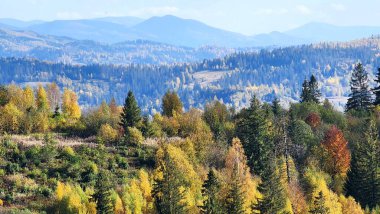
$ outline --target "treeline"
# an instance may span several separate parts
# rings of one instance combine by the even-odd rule
[[[143,112],[153,115],[161,109],[161,98],[167,90],[175,90],[183,101],[185,109],[196,108],[202,108],[207,102],[217,99],[230,107],[240,108],[249,104],[249,99],[256,93],[262,100],[270,102],[275,96],[287,101],[298,101],[303,80],[313,74],[317,77],[321,86],[321,91],[325,97],[347,97],[350,90],[349,84],[350,74],[354,64],[360,61],[365,69],[370,70],[380,63],[377,56],[379,49],[378,45],[379,38],[367,39],[358,46],[354,43],[335,45],[329,44],[316,46],[310,45],[274,49],[248,53],[244,52],[233,54],[226,57],[212,60],[205,60],[199,63],[185,63],[161,65],[147,65],[133,64],[121,66],[110,65],[92,64],[77,66],[59,63],[52,63],[35,60],[8,58],[0,59],[0,84],[32,84],[56,82],[59,87],[73,90],[77,93],[80,106],[93,106],[100,105],[103,100],[110,102],[110,98],[114,97],[117,104],[122,105],[126,91],[132,90],[136,96]],[[196,74],[201,71],[211,71],[206,77],[198,78]],[[216,78],[212,75],[217,71],[221,72],[221,76]]]
[[[82,114],[76,107],[75,94],[66,89],[57,105],[52,104],[50,88],[55,88],[54,84],[39,88],[35,92],[28,87],[22,89],[13,85],[1,89],[0,111],[7,113],[9,106],[25,118],[29,111],[44,115],[45,110],[49,123],[45,132],[58,131],[71,135],[96,136],[98,146],[83,145],[78,147],[57,146],[52,133],[44,135],[44,146],[15,144],[9,134],[2,137],[0,163],[0,203],[7,207],[17,206],[26,208],[30,211],[53,213],[229,213],[303,213],[324,214],[380,213],[380,143],[378,135],[380,121],[378,86],[374,90],[377,99],[372,100],[366,72],[360,63],[354,69],[350,83],[352,90],[345,113],[336,111],[327,99],[322,102],[320,88],[317,79],[313,76],[303,84],[300,103],[293,103],[289,109],[284,109],[276,98],[271,104],[260,102],[256,96],[252,98],[249,106],[237,112],[218,101],[208,102],[203,111],[196,109],[185,111],[180,98],[175,92],[167,91],[162,99],[162,111],[150,119],[144,116],[133,93],[129,91],[122,107],[116,107],[115,102],[105,103],[93,110]],[[11,117],[1,117],[2,123],[25,125],[26,122],[15,123],[14,114],[8,112]],[[10,133],[21,133],[25,128],[4,130]],[[43,120],[32,117],[28,123],[35,124]],[[30,111],[25,97],[32,97]],[[19,96],[12,96],[13,91],[19,91]],[[45,131],[32,128],[30,132]],[[55,127],[57,116],[61,122]]]

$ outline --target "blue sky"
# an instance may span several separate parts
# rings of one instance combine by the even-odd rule
[[[284,31],[301,25],[310,22],[324,22],[339,25],[365,25],[380,26],[380,0],[280,0],[162,0],[1,0],[0,5],[0,18],[13,18],[25,20],[34,20],[77,19],[110,16],[134,16],[144,18],[148,18],[152,16],[160,16],[168,14],[175,15],[184,18],[189,18],[199,20],[213,26],[249,35],[274,31]]]

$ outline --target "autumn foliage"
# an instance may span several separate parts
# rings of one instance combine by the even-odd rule
[[[313,112],[311,113],[307,116],[307,117],[305,122],[310,126],[313,128],[315,128],[319,126],[321,122],[321,119],[319,115]]]
[[[351,157],[350,152],[348,148],[348,143],[344,137],[343,133],[336,126],[332,126],[326,133],[324,139],[322,143],[323,148],[327,151],[329,163],[327,164],[329,172],[334,175],[340,175],[345,176],[350,167],[350,163]]]

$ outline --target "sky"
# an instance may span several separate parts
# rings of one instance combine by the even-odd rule
[[[302,25],[311,22],[321,22],[344,26],[351,25],[359,25],[380,26],[380,0],[0,0],[0,18],[11,18],[25,20],[34,20],[81,19],[112,16],[133,16],[146,19],[153,16],[174,15],[183,18],[195,19],[215,27],[240,33],[247,35],[251,35],[276,31],[285,31]]]

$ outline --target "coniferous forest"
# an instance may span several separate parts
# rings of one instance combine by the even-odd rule
[[[336,110],[328,100],[324,99],[319,80],[311,74],[300,87],[299,102],[292,103],[288,108],[282,107],[280,98],[275,98],[270,102],[262,102],[255,96],[251,97],[249,105],[241,109],[234,109],[217,100],[208,102],[203,109],[192,108],[186,109],[183,102],[175,91],[168,91],[162,96],[161,111],[151,116],[145,113],[139,105],[141,97],[135,95],[133,91],[125,92],[123,105],[118,105],[115,99],[101,102],[97,107],[84,109],[78,104],[78,95],[73,91],[53,83],[32,87],[28,85],[21,87],[14,84],[0,86],[0,212],[5,213],[154,213],[172,214],[187,213],[271,214],[275,213],[350,214],[380,214],[380,141],[379,136],[380,120],[379,93],[380,71],[372,82],[365,67],[359,63],[354,66],[349,82],[350,93],[344,112]]]

